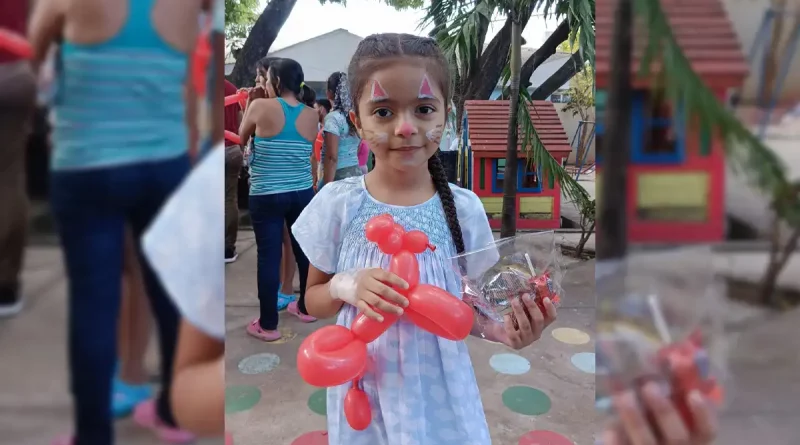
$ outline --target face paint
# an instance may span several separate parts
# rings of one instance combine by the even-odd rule
[[[432,90],[428,76],[424,75],[419,88],[418,97],[420,99],[426,99],[431,100],[436,98]]]
[[[428,140],[434,143],[438,143],[442,141],[441,140],[443,132],[443,127],[442,125],[438,125],[437,127],[426,132],[426,136]]]
[[[396,134],[405,137],[409,137],[415,133],[415,129],[414,128],[411,124],[407,122],[403,122],[397,130]]]
[[[377,80],[373,80],[372,82],[370,100],[372,102],[379,102],[388,99],[388,95],[380,84]]]
[[[370,146],[375,147],[379,147],[384,145],[388,143],[389,137],[388,133],[384,132],[369,131],[365,131],[366,138]]]

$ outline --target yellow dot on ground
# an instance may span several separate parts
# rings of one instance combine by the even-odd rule
[[[552,331],[552,336],[557,340],[564,343],[574,345],[580,345],[588,343],[590,340],[590,336],[586,333],[580,330],[572,328],[557,328]]]
[[[287,327],[280,327],[279,330],[283,336],[281,338],[275,341],[269,342],[272,344],[281,344],[286,343],[294,338],[298,335],[289,328]]]

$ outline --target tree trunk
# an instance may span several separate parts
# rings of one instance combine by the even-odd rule
[[[233,69],[229,77],[229,81],[238,87],[248,87],[254,85],[256,62],[267,55],[280,30],[295,6],[297,0],[270,0],[266,7],[253,26],[240,52]]]
[[[800,228],[794,228],[791,234],[785,245],[781,249],[781,219],[777,214],[773,220],[771,233],[769,262],[766,270],[761,282],[760,291],[761,302],[770,307],[778,308],[781,302],[777,293],[777,281],[779,277],[792,255],[795,251],[800,240]]]
[[[533,100],[546,100],[552,94],[561,88],[580,71],[584,68],[583,60],[580,52],[575,52],[562,66],[530,94]]]
[[[568,20],[564,19],[542,45],[525,61],[521,68],[520,79],[520,90],[525,90],[532,85],[530,79],[537,68],[552,55],[556,53],[559,45],[568,40],[570,31]],[[510,92],[507,88],[502,94],[506,97],[510,96]]]
[[[587,242],[591,235],[594,231],[596,222],[592,222],[589,228],[587,229],[582,228],[581,237],[576,247],[576,257],[580,257],[583,253]]]
[[[603,260],[611,260],[624,257],[627,250],[627,172],[630,155],[630,137],[631,92],[632,8],[631,0],[619,0],[614,20],[614,30],[612,39],[611,78],[608,100],[608,108],[605,140],[601,147],[603,160],[600,196],[597,200],[600,225],[596,240],[596,250],[597,258]]]
[[[589,149],[588,145],[589,128],[589,124],[587,121],[587,116],[583,116],[585,115],[582,111],[580,114],[582,125],[579,124],[581,128],[580,130],[580,134],[578,134],[578,146],[576,150],[575,167],[582,168],[581,161],[585,152]]]
[[[517,209],[516,205],[517,187],[518,131],[518,119],[521,54],[521,27],[514,11],[510,15],[513,19],[511,41],[511,96],[510,100],[506,158],[504,173],[501,230],[501,238],[514,236],[516,232]]]

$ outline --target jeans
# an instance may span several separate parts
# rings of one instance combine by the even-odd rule
[[[280,284],[280,264],[281,260],[284,223],[290,228],[291,245],[297,262],[300,282],[300,297],[298,301],[298,308],[302,314],[308,314],[305,305],[305,296],[309,262],[291,231],[291,227],[314,196],[313,187],[305,190],[265,195],[250,195],[249,209],[257,246],[257,276],[258,296],[260,304],[260,327],[265,330],[277,330],[279,318],[277,307],[278,292]]]
[[[68,346],[71,389],[74,397],[76,445],[108,445],[113,443],[112,413],[110,408],[112,379],[117,358],[117,328],[120,308],[125,228],[128,224],[133,234],[145,284],[159,332],[161,391],[157,401],[157,411],[161,420],[170,425],[175,425],[169,399],[179,320],[179,314],[141,251],[140,239],[144,231],[157,215],[161,207],[190,171],[190,158],[186,155],[171,160],[80,171],[56,171],[52,173],[51,190],[52,205],[63,249],[69,282],[68,312],[69,316]]]

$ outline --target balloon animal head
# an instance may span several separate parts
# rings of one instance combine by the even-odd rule
[[[431,245],[427,236],[424,232],[418,230],[406,231],[401,225],[396,223],[391,215],[387,214],[383,214],[372,218],[367,223],[365,227],[365,234],[367,239],[377,244],[379,249],[384,253],[388,255],[393,255],[403,250],[408,251],[414,254],[419,254],[428,249],[434,252],[435,246]]]

